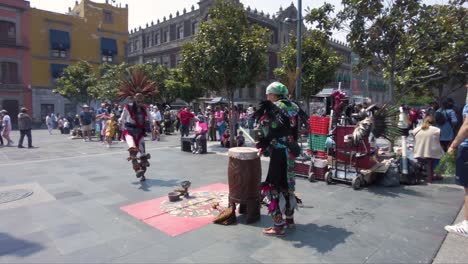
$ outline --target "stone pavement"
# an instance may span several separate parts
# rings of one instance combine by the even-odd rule
[[[141,185],[134,177],[126,158],[126,144],[119,143],[108,149],[96,142],[85,142],[69,139],[63,135],[48,135],[46,130],[35,130],[33,143],[38,149],[0,148],[0,192],[7,190],[35,190],[31,196],[9,203],[0,203],[0,263],[100,263],[104,262],[131,263],[234,263],[344,263],[431,263],[447,235],[443,226],[454,221],[460,210],[463,194],[459,187],[449,184],[437,184],[386,188],[374,186],[358,191],[341,184],[328,186],[322,182],[311,183],[304,179],[297,179],[297,194],[305,203],[296,214],[297,228],[281,238],[264,237],[260,232],[272,222],[263,209],[261,221],[253,225],[245,225],[240,215],[238,225],[222,226],[211,224],[176,237],[171,237],[131,217],[118,208],[122,206],[164,196],[183,180],[191,180],[194,188],[216,183],[227,183],[227,158],[221,153],[226,151],[211,143],[209,149],[212,154],[196,155],[181,152],[177,136],[167,136],[160,142],[148,142],[147,147],[152,156],[147,182]],[[269,163],[262,162],[264,177]],[[14,131],[13,138],[16,142],[19,134]],[[466,239],[455,243],[466,245]]]

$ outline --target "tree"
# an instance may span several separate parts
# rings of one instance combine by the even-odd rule
[[[119,90],[120,85],[121,87],[123,77],[127,74],[128,67],[129,67],[126,63],[116,64],[109,64],[105,63],[100,67],[100,71],[103,73],[101,77],[97,82],[96,86],[90,88],[91,93],[96,95],[96,98],[102,101],[106,100],[115,101],[117,97],[117,93]]]
[[[321,91],[326,85],[334,80],[336,71],[341,63],[341,59],[337,53],[329,47],[327,41],[331,35],[333,29],[338,26],[336,19],[330,18],[330,13],[333,12],[333,6],[326,3],[322,7],[309,10],[305,20],[312,25],[316,25],[316,29],[309,30],[302,39],[302,64],[300,68],[302,71],[301,82],[302,80],[302,91],[301,96],[307,100],[307,106],[310,102],[310,97]],[[297,65],[297,60],[296,56],[297,52],[297,38],[293,37],[287,46],[285,46],[281,52],[280,57],[282,64],[282,68],[275,69],[275,77],[288,86],[290,96],[294,95],[295,83],[298,76],[296,71]]]
[[[418,95],[432,95],[433,89],[437,90],[437,96],[440,100],[444,91],[444,86],[448,84],[452,85],[451,90],[445,91],[448,94],[462,88],[467,81],[468,67],[468,60],[467,49],[468,51],[467,9],[461,5],[463,1],[452,1],[447,5],[422,5],[416,20],[408,29],[406,34],[409,38],[409,45],[408,47],[413,55],[411,60],[405,65],[405,69],[399,72],[396,79],[396,85],[406,92]]]
[[[190,102],[202,96],[204,91],[200,86],[190,82],[188,78],[184,75],[182,69],[178,68],[170,69],[169,77],[164,83],[166,90],[167,94],[172,98],[179,98],[187,102]]]
[[[186,43],[183,47],[182,53],[183,57],[182,68],[184,73],[191,81],[198,83],[212,91],[221,91],[227,94],[232,109],[233,105],[234,93],[236,89],[254,85],[259,78],[265,76],[266,68],[266,57],[270,34],[266,29],[256,25],[250,24],[246,13],[240,5],[222,0],[218,0],[209,11],[209,20],[202,23],[193,43]],[[231,133],[231,143],[234,143],[234,133]],[[234,131],[234,124],[230,121],[231,131]]]
[[[412,53],[417,52],[408,48],[409,38],[406,34],[408,27],[412,25],[418,14],[420,6],[419,0],[393,0],[389,1],[377,0],[361,1],[363,0],[341,0],[344,7],[338,16],[342,22],[349,21],[350,32],[346,37],[353,51],[359,55],[361,60],[359,67],[371,66],[375,67],[377,71],[383,70],[384,75],[389,81],[389,95],[391,102],[394,102],[394,95],[396,74],[405,69],[405,65],[412,59]]]
[[[92,66],[88,62],[84,61],[80,61],[68,67],[63,71],[63,75],[57,79],[57,86],[52,92],[59,94],[74,103],[85,103],[90,104],[93,99],[96,98],[96,94],[92,94],[92,88],[97,84],[97,80],[94,72]]]

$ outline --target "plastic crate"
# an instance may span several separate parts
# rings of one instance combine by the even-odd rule
[[[310,133],[320,135],[328,135],[329,131],[330,118],[328,117],[315,116],[311,116],[310,119]]]
[[[309,141],[310,147],[312,151],[320,151],[325,152],[326,150],[325,144],[326,142],[327,136],[323,135],[311,134],[309,134]]]
[[[311,165],[311,161],[310,160],[308,161],[295,160],[295,172],[297,176],[309,177],[308,176]]]
[[[323,180],[321,181],[325,180],[325,175],[327,171],[328,173],[328,167],[321,168],[313,167],[313,170],[315,177],[316,180]]]

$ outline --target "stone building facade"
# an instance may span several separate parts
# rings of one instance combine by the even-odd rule
[[[181,60],[181,48],[184,43],[193,41],[195,35],[201,22],[206,21],[209,8],[213,5],[214,0],[199,0],[197,9],[194,5],[188,10],[184,9],[168,16],[146,24],[146,28],[131,29],[127,49],[127,62],[132,65],[146,63],[154,63],[166,66],[170,68],[178,67]],[[287,18],[296,19],[297,15],[297,9],[292,2],[290,6],[284,9],[280,8],[276,14],[272,15],[259,11],[254,8],[244,6],[250,21],[270,29],[272,33],[271,40],[268,50],[268,73],[267,78],[257,83],[255,87],[239,88],[235,94],[235,104],[243,106],[256,103],[265,97],[264,92],[266,85],[274,79],[273,70],[281,65],[278,54],[282,47],[290,41],[290,35],[296,31],[296,24],[284,22]],[[333,88],[338,88],[338,83],[342,81],[342,87],[347,85],[349,88],[351,81],[351,49],[343,43],[336,41],[330,41],[330,46],[344,57],[343,63],[337,73],[337,81],[329,85]],[[216,95],[207,95],[207,97],[213,97]],[[240,0],[232,0],[238,3]]]

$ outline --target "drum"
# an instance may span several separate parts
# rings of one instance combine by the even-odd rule
[[[261,170],[261,162],[259,156],[257,155],[258,150],[254,148],[240,147],[229,149],[228,155],[229,157],[228,176],[229,190],[229,199],[230,203],[240,203],[239,212],[242,214],[247,213],[247,223],[252,223],[258,221],[260,218],[260,188],[262,171]]]

